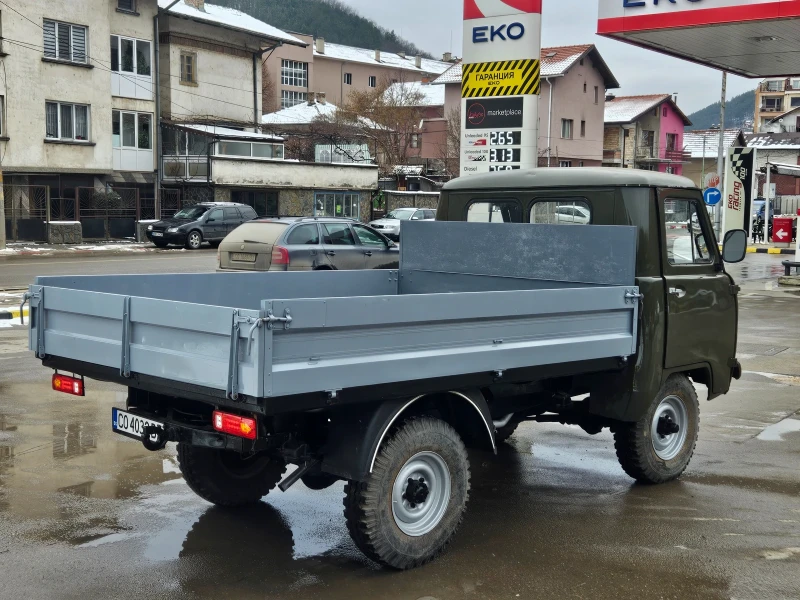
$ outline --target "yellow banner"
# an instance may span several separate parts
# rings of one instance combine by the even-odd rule
[[[463,66],[462,79],[462,98],[493,97],[528,95],[538,95],[540,91],[540,61],[535,59],[501,61],[467,64]]]

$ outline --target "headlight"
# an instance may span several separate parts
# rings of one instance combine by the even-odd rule
[[[177,233],[179,229],[178,227],[172,227],[174,228],[169,228],[166,230],[168,234],[169,233]]]
[[[147,228],[148,231],[152,231],[153,229],[153,225],[149,225]]]

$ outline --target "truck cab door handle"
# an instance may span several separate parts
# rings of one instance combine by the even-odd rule
[[[369,257],[371,257],[373,255],[372,251],[365,251],[364,254]]]
[[[681,288],[674,287],[672,287],[668,289],[669,293],[669,294],[675,296],[679,298],[683,298],[686,294],[686,290],[685,290]]]

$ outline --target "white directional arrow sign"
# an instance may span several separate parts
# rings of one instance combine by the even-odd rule
[[[786,230],[780,229],[775,233],[775,237],[779,238],[782,242],[789,234],[785,231]]]

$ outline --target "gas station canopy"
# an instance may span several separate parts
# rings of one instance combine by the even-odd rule
[[[670,55],[747,77],[774,77],[800,74],[800,0],[599,0],[598,34]]]

